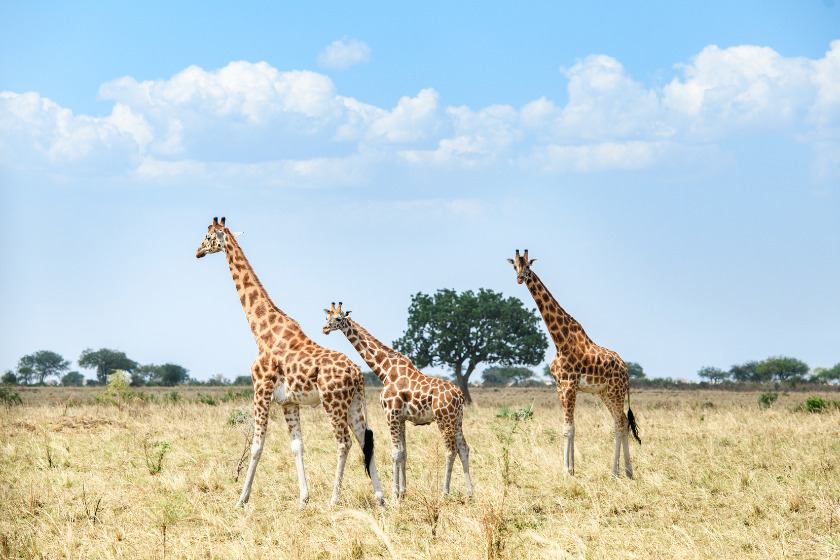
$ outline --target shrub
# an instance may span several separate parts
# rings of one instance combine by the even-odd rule
[[[0,386],[0,402],[8,408],[18,405],[24,405],[23,401],[18,392],[14,392],[8,387]]]
[[[772,392],[766,392],[759,395],[758,400],[760,407],[765,408],[769,408],[778,397],[778,393]]]
[[[234,426],[247,423],[251,421],[251,416],[241,409],[237,408],[232,411],[226,423],[230,426]]]
[[[98,404],[110,405],[114,405],[120,408],[129,401],[134,400],[147,400],[144,395],[136,395],[130,387],[130,375],[121,370],[117,370],[112,374],[107,376],[107,384],[104,390],[93,395],[93,401]]]
[[[793,411],[800,412],[819,413],[828,412],[833,408],[840,409],[840,401],[825,400],[821,398],[811,396],[804,402],[799,404]]]

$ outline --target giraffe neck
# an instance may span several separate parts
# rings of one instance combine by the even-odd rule
[[[274,304],[249,263],[242,250],[230,233],[226,230],[225,254],[239,298],[257,344],[259,348],[270,347],[279,347],[284,348],[288,346],[288,341],[297,339],[302,336],[302,332],[298,324],[284,313]]]
[[[586,346],[592,343],[582,327],[574,318],[563,309],[535,273],[531,271],[529,276],[526,280],[526,284],[534,299],[558,351],[564,354],[580,354],[585,352]]]
[[[348,317],[343,322],[341,329],[349,341],[356,349],[362,358],[371,368],[374,373],[385,384],[392,361],[403,356],[382,343],[354,321]]]

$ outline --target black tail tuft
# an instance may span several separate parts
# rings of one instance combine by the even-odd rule
[[[373,432],[369,428],[365,428],[365,432],[363,448],[364,462],[367,475],[370,477],[370,465],[373,458],[374,449],[374,445]]]
[[[637,424],[636,424],[634,416],[631,409],[628,408],[628,415],[627,413],[629,428],[637,442],[640,444],[642,443],[638,434]]]

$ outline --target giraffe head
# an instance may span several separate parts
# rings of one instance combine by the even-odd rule
[[[526,248],[523,255],[521,257],[518,249],[516,251],[515,259],[507,259],[510,264],[512,264],[517,274],[517,283],[521,284],[529,278],[531,274],[530,267],[537,259],[528,260],[528,251]]]
[[[351,311],[341,311],[342,302],[339,302],[337,308],[333,301],[330,309],[323,309],[327,316],[326,322],[322,330],[323,334],[328,334],[333,331],[342,329],[341,328],[346,324],[347,318],[350,315]]]
[[[208,228],[208,233],[197,250],[196,257],[200,258],[208,254],[225,251],[225,247],[226,237],[229,235],[236,239],[242,232],[231,232],[225,226],[225,217],[222,217],[220,222],[215,216],[213,222]]]

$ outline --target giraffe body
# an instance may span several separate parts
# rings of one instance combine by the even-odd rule
[[[325,310],[328,318],[323,330],[325,334],[340,329],[384,384],[380,397],[380,403],[385,413],[391,437],[394,474],[393,495],[397,500],[403,498],[406,490],[406,474],[407,448],[405,426],[406,420],[418,426],[436,422],[441,432],[446,449],[446,465],[443,494],[449,494],[451,475],[456,453],[460,459],[463,467],[467,496],[472,496],[472,487],[469,472],[469,450],[462,432],[463,405],[465,400],[463,393],[455,384],[447,380],[429,377],[421,373],[408,358],[383,344],[349,317],[350,311],[342,312],[340,302],[337,308],[333,303],[330,310]]]
[[[517,249],[515,259],[508,259],[517,272],[517,282],[526,284],[538,307],[557,349],[557,353],[549,368],[556,383],[558,394],[564,414],[564,434],[565,440],[564,465],[568,473],[574,474],[574,411],[577,392],[598,394],[614,418],[616,441],[612,476],[619,477],[620,456],[622,447],[624,452],[626,475],[632,479],[633,473],[629,453],[629,431],[640,442],[632,411],[628,407],[628,414],[623,413],[624,400],[629,393],[629,373],[626,365],[616,352],[597,345],[588,337],[580,324],[560,306],[539,278],[530,268],[535,260],[528,260],[528,250],[521,257]]]
[[[360,369],[343,354],[319,346],[305,335],[298,324],[279,309],[271,300],[235,240],[236,235],[224,226],[225,218],[218,222],[215,218],[196,254],[198,258],[214,252],[224,252],[242,305],[258,347],[258,356],[251,367],[251,376],[254,387],[254,418],[255,426],[251,449],[251,456],[243,490],[236,505],[242,508],[249,499],[255,472],[264,446],[270,406],[272,399],[282,407],[289,434],[298,476],[301,508],[309,498],[303,459],[304,452],[299,406],[322,404],[330,422],[337,446],[337,466],[331,504],[337,503],[340,498],[344,467],[352,444],[350,432],[355,436],[365,453],[366,467],[372,480],[377,504],[384,501],[373,457],[373,436],[367,426],[364,398],[364,381]]]

